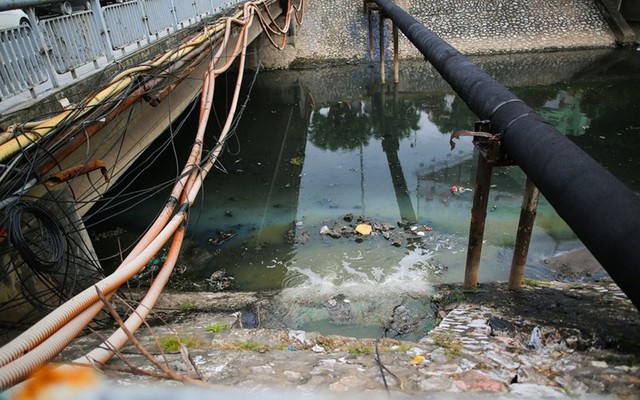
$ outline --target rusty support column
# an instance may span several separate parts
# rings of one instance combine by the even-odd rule
[[[467,256],[464,283],[464,288],[469,289],[476,287],[478,282],[478,274],[482,248],[482,244],[486,217],[490,184],[492,167],[486,160],[482,154],[478,154],[478,159],[471,219],[470,226]]]
[[[513,258],[510,273],[508,288],[510,290],[515,290],[519,289],[523,282],[524,278],[524,271],[533,227],[537,211],[539,192],[537,188],[529,178],[527,178],[524,192],[519,224],[517,232]]]
[[[393,46],[393,52],[394,52],[393,56],[394,68],[394,83],[399,83],[399,60],[398,56],[399,48],[398,28],[396,24],[392,21]]]
[[[384,19],[382,9],[379,12],[379,48],[380,56],[379,54],[380,64],[380,70],[381,84],[384,85],[385,83],[385,54],[384,43]]]

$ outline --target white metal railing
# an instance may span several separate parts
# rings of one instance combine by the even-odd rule
[[[22,26],[15,29],[0,31],[0,100],[5,97],[17,94],[27,90],[31,91],[35,98],[34,87],[46,81],[47,77],[44,63],[38,52],[39,47],[31,28],[27,26]]]
[[[101,44],[97,25],[91,11],[84,11],[78,13],[42,20],[38,24],[43,36],[44,41],[51,54],[50,58],[56,73],[61,74],[71,72],[75,75],[75,69],[90,62],[97,63],[97,59],[105,54]]]
[[[215,14],[225,7],[241,2],[241,0],[135,0],[99,7],[99,0],[90,0],[91,9],[53,18],[37,20],[33,9],[27,9],[32,27],[23,26],[0,31],[0,110],[4,101],[29,90],[34,99],[39,93],[34,88],[44,83],[49,86],[40,92],[59,86],[61,80],[78,78],[76,70],[92,63],[97,69],[117,58],[122,57],[172,32],[195,23],[206,16]],[[71,78],[64,78],[68,73]]]
[[[172,28],[176,30],[177,24],[175,13],[171,0],[147,0],[143,2],[146,16],[148,17],[147,22],[149,33],[152,35],[156,35],[162,31],[167,31]]]
[[[144,21],[143,9],[137,1],[131,1],[129,2],[110,5],[103,8],[103,15],[110,34],[111,43],[113,50],[125,48],[128,45],[136,43],[139,44],[142,40],[147,38],[148,33]]]

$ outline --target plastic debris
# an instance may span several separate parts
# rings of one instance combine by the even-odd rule
[[[359,233],[364,236],[367,236],[371,234],[372,230],[372,229],[371,225],[365,224],[360,224],[356,226],[355,231]]]
[[[412,365],[416,365],[416,366],[421,364],[424,363],[425,359],[426,358],[422,355],[417,355],[412,359],[411,363]]]
[[[450,188],[450,192],[455,195],[458,195],[466,192],[470,192],[474,191],[470,188],[461,187],[461,186],[452,185]]]
[[[311,349],[313,352],[318,353],[324,353],[325,351],[325,350],[322,346],[315,344]]]
[[[305,331],[299,330],[290,330],[288,334],[290,339],[296,340],[302,344],[306,344],[307,340]]]
[[[541,330],[539,326],[537,326],[533,328],[533,329],[530,336],[529,342],[527,343],[527,347],[533,349],[537,350],[541,349],[543,345],[542,343]]]

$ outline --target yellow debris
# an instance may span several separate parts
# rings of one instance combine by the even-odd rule
[[[423,363],[425,359],[426,358],[422,355],[416,355],[411,362],[412,365],[419,365]]]
[[[364,236],[370,235],[372,231],[372,227],[370,225],[366,224],[360,224],[356,226],[355,231],[359,233]]]

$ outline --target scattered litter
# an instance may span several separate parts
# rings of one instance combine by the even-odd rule
[[[325,350],[322,346],[315,344],[311,349],[313,352],[318,353],[324,353],[325,351]]]
[[[365,224],[360,224],[356,226],[355,231],[359,233],[364,236],[367,236],[371,234],[372,230],[372,229],[371,225]]]
[[[452,185],[450,188],[450,192],[455,195],[458,195],[466,192],[470,192],[474,191],[470,188],[461,187],[461,186]]]
[[[297,341],[304,345],[307,341],[306,336],[306,332],[301,330],[290,330],[288,334],[289,335],[289,339],[292,339]]]
[[[527,347],[533,349],[538,350],[542,348],[542,344],[541,331],[539,326],[535,326],[537,327],[534,327],[531,333],[530,338],[528,342]]]
[[[422,355],[417,355],[412,359],[411,364],[414,365],[419,365],[425,362],[425,357]]]

